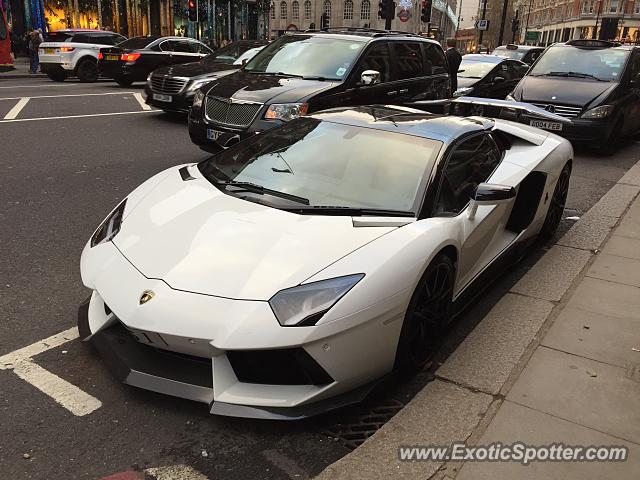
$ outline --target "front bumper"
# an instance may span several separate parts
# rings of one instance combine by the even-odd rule
[[[81,338],[94,344],[118,379],[130,385],[161,393],[206,403],[213,414],[259,418],[294,419],[306,417],[362,400],[380,378],[392,371],[395,357],[395,344],[402,322],[403,311],[396,306],[370,319],[371,313],[358,312],[360,323],[336,321],[314,327],[280,327],[267,302],[235,300],[174,290],[162,281],[144,277],[119,251],[111,242],[91,248],[86,247],[81,260],[82,281],[93,290],[92,297],[79,308],[78,326]],[[281,361],[270,371],[260,368],[261,359],[271,353],[281,356],[291,354],[299,363]],[[141,292],[151,289],[155,294],[152,300],[142,306],[139,301]],[[292,382],[290,372],[295,370],[303,372]],[[300,375],[309,381],[299,381]]]
[[[70,74],[73,72],[73,68],[71,64],[67,64],[51,62],[40,62],[40,69],[43,73],[47,74],[52,73],[50,74],[61,73]]]
[[[192,104],[195,91],[185,92],[184,91],[174,95],[170,95],[171,101],[169,102],[157,100],[153,98],[153,92],[147,83],[144,90],[146,103],[166,111],[179,112],[185,113],[188,112]]]

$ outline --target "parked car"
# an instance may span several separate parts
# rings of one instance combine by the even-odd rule
[[[415,373],[424,367],[438,348],[445,325],[537,238],[550,239],[559,225],[567,195],[573,155],[569,141],[529,126],[501,120],[435,115],[404,107],[363,106],[334,109],[297,118],[250,138],[198,164],[179,165],[159,173],[138,187],[108,215],[86,244],[81,259],[81,276],[92,295],[78,309],[79,338],[92,342],[118,379],[130,385],[204,403],[212,414],[293,420],[362,400],[381,378],[394,372]]]
[[[513,116],[506,110],[505,115],[531,125],[558,133],[571,140],[600,148],[606,153],[610,153],[617,145],[620,138],[637,134],[640,129],[640,48],[632,45],[622,45],[612,42],[596,40],[574,40],[552,45],[519,83],[508,99],[530,103],[572,120],[570,125],[540,119],[528,114]]]
[[[545,47],[532,46],[526,45],[521,45],[507,44],[509,45],[500,46],[495,48],[492,53],[494,55],[521,61],[529,65],[533,64],[537,58],[543,54]]]
[[[504,99],[515,87],[519,81],[526,73],[529,66],[523,62],[493,55],[477,54],[469,54],[463,56],[458,72],[458,88],[453,97],[465,95],[489,98]]]
[[[201,61],[158,68],[151,73],[147,80],[145,91],[147,103],[166,111],[172,111],[185,112],[189,110],[196,90],[208,82],[212,81],[234,72],[261,50],[269,42],[260,40],[245,40],[233,43],[204,57]]]
[[[114,47],[101,49],[99,57],[99,69],[101,74],[116,81],[120,86],[128,86],[137,81],[145,81],[151,72],[160,67],[196,61],[212,53],[211,49],[200,41],[186,37],[168,37],[149,36],[145,37],[134,37]]]
[[[266,47],[238,71],[202,88],[196,93],[189,117],[189,131],[192,141],[208,152],[216,152],[239,141],[303,115],[331,107],[370,104],[404,104],[415,100],[442,99],[448,96],[449,82],[447,65],[442,48],[437,42],[413,34],[375,31],[364,29],[329,29],[324,31],[306,32],[283,36]]]
[[[81,82],[92,82],[98,80],[98,69],[97,65],[100,48],[107,46],[113,46],[126,40],[122,35],[109,31],[79,29],[65,29],[48,33],[46,41],[40,44],[39,49],[40,70],[55,81],[63,81],[70,76],[77,76]]]

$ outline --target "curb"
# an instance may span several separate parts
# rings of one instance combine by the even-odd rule
[[[454,479],[460,469],[462,462],[430,461],[399,461],[398,446],[450,445],[456,442],[475,443],[488,427],[510,390],[576,286],[630,205],[640,195],[640,160],[587,212],[545,254],[492,308],[435,373],[436,379],[424,387],[404,408],[358,448],[329,466],[315,478],[319,480],[364,478],[369,474],[376,478],[423,478]],[[501,336],[495,335],[499,327]],[[558,264],[567,265],[558,269]]]

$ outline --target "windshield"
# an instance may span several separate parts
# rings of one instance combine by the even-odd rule
[[[574,77],[611,82],[620,80],[629,52],[624,50],[608,49],[587,49],[563,46],[555,46],[548,49],[531,70],[530,75],[535,76],[545,76]]]
[[[304,35],[285,35],[265,48],[246,64],[245,71],[249,72],[281,74],[308,77],[321,78],[329,80],[342,80],[346,73],[357,58],[366,43],[357,41]]]
[[[457,76],[460,78],[474,78],[478,79],[482,78],[488,74],[497,64],[491,63],[486,63],[474,61],[465,61],[464,58],[460,65]]]
[[[242,62],[246,60],[248,61],[250,59],[254,56],[265,47],[262,46],[250,49],[245,52],[240,56],[233,62],[233,65],[242,65]]]
[[[503,48],[496,48],[492,53],[497,56],[511,59],[520,60],[525,56],[526,52],[521,50],[515,50]]]
[[[438,141],[375,129],[333,123],[308,117],[295,119],[281,127],[266,132],[219,154],[200,164],[201,171],[213,184],[227,181],[245,182],[271,190],[308,200],[308,207],[334,207],[415,212],[420,204],[420,192],[442,144]]]
[[[153,42],[159,37],[134,37],[118,44],[118,48],[129,49],[142,49]]]

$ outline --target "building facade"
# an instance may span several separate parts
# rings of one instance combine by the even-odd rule
[[[269,28],[272,37],[277,36],[286,31],[296,31],[310,29],[320,29],[323,25],[330,27],[357,27],[377,29],[384,29],[386,21],[378,16],[379,0],[274,0],[269,17]],[[457,22],[456,5],[456,0],[434,0],[430,25],[421,22],[421,13],[422,3],[418,0],[396,0],[397,6],[391,28],[393,30],[420,33],[431,31],[432,36],[441,40],[455,34]],[[323,14],[327,20],[323,23]]]
[[[640,39],[640,1],[636,0],[525,0],[530,5],[523,5],[524,15],[521,25],[520,35],[523,40],[530,44],[548,45],[555,42],[567,41],[571,39],[591,39],[616,40],[628,43],[638,43]]]
[[[482,48],[483,53],[487,50],[491,51],[498,46],[517,41],[517,32],[512,32],[512,27],[515,14],[515,4],[517,0],[481,0],[478,8],[477,19],[485,19],[489,21],[487,31],[478,31],[477,36],[477,42],[478,48]]]

